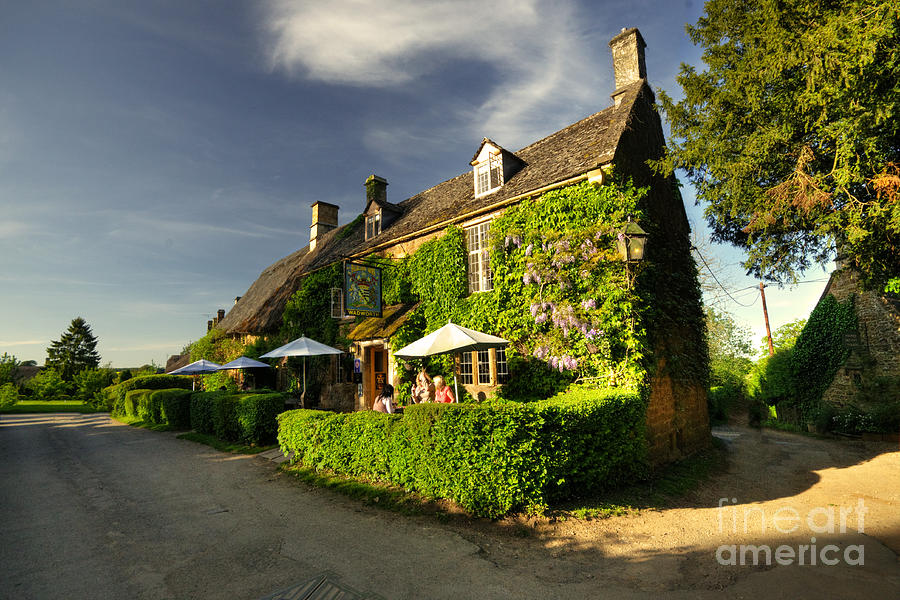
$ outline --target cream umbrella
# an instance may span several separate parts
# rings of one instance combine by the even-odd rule
[[[395,352],[394,355],[400,358],[421,358],[434,355],[480,350],[500,347],[510,344],[508,340],[492,335],[473,330],[448,322],[448,324]],[[454,386],[456,394],[456,400],[458,403],[458,386],[455,373],[454,376]]]

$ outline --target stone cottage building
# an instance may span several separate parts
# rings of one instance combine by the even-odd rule
[[[709,442],[705,381],[689,363],[705,364],[705,357],[693,355],[701,328],[685,326],[675,311],[700,310],[699,297],[672,298],[674,286],[665,276],[691,262],[688,219],[674,179],[653,174],[646,161],[660,157],[664,150],[664,135],[646,74],[643,38],[637,29],[624,30],[610,41],[616,82],[611,106],[514,152],[486,137],[475,150],[467,171],[395,204],[388,199],[388,182],[375,174],[366,180],[362,217],[348,225],[338,226],[338,206],[322,201],[313,204],[309,244],[269,266],[216,326],[230,335],[248,339],[278,331],[286,304],[305,276],[340,261],[379,254],[399,258],[406,256],[453,224],[466,231],[469,293],[491,290],[491,275],[486,244],[492,220],[508,207],[547,191],[588,181],[603,186],[610,168],[633,179],[635,186],[649,186],[650,192],[644,200],[642,225],[651,233],[645,260],[652,261],[656,275],[647,282],[658,301],[648,335],[653,359],[647,420],[651,457],[657,463],[692,452]],[[353,362],[335,361],[333,382],[322,391],[321,406],[344,410],[370,408],[380,382],[395,380],[389,340],[410,314],[411,305],[385,306],[382,317],[366,319],[349,329],[350,348],[345,348],[362,369],[357,381],[352,376]],[[475,396],[492,393],[507,377],[504,350],[471,353],[460,358],[461,383]],[[356,393],[361,382],[362,396]]]
[[[838,260],[836,269],[832,274],[819,302],[831,294],[840,303],[853,297],[857,326],[855,330],[845,335],[844,344],[849,349],[849,354],[822,397],[822,401],[839,409],[849,405],[858,405],[860,398],[859,390],[866,384],[881,379],[892,379],[900,381],[900,301],[873,290],[865,290],[860,284],[859,274]],[[883,400],[897,400],[897,398],[883,398]],[[872,407],[860,406],[865,409]]]

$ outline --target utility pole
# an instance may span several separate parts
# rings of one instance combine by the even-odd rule
[[[769,356],[774,355],[774,350],[770,327],[768,315],[764,290],[764,284],[760,281],[759,286],[762,301],[762,305],[764,316],[768,342]]]

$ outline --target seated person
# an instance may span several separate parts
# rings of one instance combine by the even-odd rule
[[[435,395],[434,402],[441,403],[451,403],[456,402],[456,400],[451,389],[446,384],[442,376],[435,376],[434,379]]]
[[[379,396],[377,396],[373,404],[373,410],[386,413],[394,414],[393,397],[394,389],[392,385],[388,384],[384,384],[384,385]]]
[[[415,384],[413,385],[412,392],[412,399],[414,403],[433,402],[434,394],[434,386],[431,378],[427,373],[423,367],[417,375]]]

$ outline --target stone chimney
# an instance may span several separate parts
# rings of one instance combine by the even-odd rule
[[[224,318],[226,313],[225,309],[218,309],[217,314],[217,323],[222,321]]]
[[[644,49],[646,45],[638,29],[634,28],[628,29],[622,28],[621,32],[608,42],[612,52],[616,90],[612,95],[616,106],[620,105],[623,88],[635,82],[646,79],[647,75],[646,70]]]
[[[309,251],[311,252],[315,250],[322,235],[338,226],[338,216],[339,206],[320,201],[312,204],[312,224],[310,228],[310,236]]]
[[[373,174],[368,177],[365,182],[366,194],[366,209],[373,201],[379,205],[384,205],[387,201],[387,196],[386,189],[388,184],[387,180],[379,176]]]

